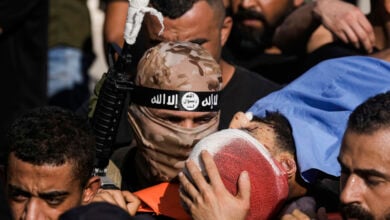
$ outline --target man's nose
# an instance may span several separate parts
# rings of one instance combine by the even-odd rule
[[[196,127],[196,126],[193,120],[187,119],[185,120],[183,120],[181,124],[182,127],[185,128],[192,128]]]
[[[31,220],[42,219],[46,219],[44,215],[43,209],[44,208],[39,205],[39,200],[35,198],[30,198],[28,202],[25,207],[23,218],[25,220]]]
[[[240,4],[242,8],[243,8],[247,9],[256,7],[256,0],[241,0],[241,4]]]
[[[362,194],[364,191],[364,182],[361,178],[356,175],[352,174],[345,181],[342,185],[341,193],[340,197],[340,201],[345,204],[356,203],[361,203],[362,199]]]

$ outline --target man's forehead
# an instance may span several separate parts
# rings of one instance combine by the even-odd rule
[[[219,24],[214,17],[214,11],[206,1],[199,1],[194,4],[194,6],[181,16],[177,18],[173,19],[168,17],[163,17],[164,29],[164,33],[170,32],[175,33],[182,35],[184,33],[190,33],[193,35],[197,33],[202,34],[199,29],[209,29],[215,25]],[[149,14],[145,15],[144,23],[150,35],[157,36],[161,29],[160,21],[154,16]],[[168,39],[171,40],[180,40],[182,41],[187,39]],[[196,29],[198,31],[191,31]]]
[[[45,194],[55,192],[69,192],[76,189],[80,189],[80,184],[79,180],[75,177],[71,166],[68,164],[60,166],[43,165],[41,166],[34,166],[25,162],[18,161],[10,166],[8,170],[7,179],[7,184],[16,188],[35,195],[41,194]]]
[[[272,153],[276,145],[276,134],[274,129],[272,125],[267,123],[256,121],[250,121],[245,128],[242,129],[246,130],[261,143]]]
[[[388,129],[381,129],[372,133],[366,134],[362,133],[358,133],[347,129],[344,136],[341,146],[339,158],[340,161],[345,164],[352,164],[355,166],[361,166],[365,168],[370,167],[376,167],[377,165],[390,164],[390,134]]]
[[[7,177],[15,177],[27,179],[30,178],[34,178],[38,180],[41,178],[42,180],[47,180],[51,179],[55,182],[55,178],[62,178],[67,180],[72,181],[77,179],[74,174],[74,168],[73,163],[69,162],[65,162],[65,163],[61,165],[50,164],[44,163],[46,164],[36,165],[22,160],[16,157],[12,152],[9,157],[9,161],[7,171]],[[43,179],[42,178],[47,178]]]

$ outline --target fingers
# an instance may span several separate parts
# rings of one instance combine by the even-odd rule
[[[122,208],[126,210],[126,204],[121,192],[122,191],[116,190],[109,190],[99,189],[99,190],[93,201],[104,201],[113,204]]]
[[[178,176],[181,183],[181,188],[179,191],[179,195],[181,199],[188,208],[191,212],[194,206],[194,205],[192,201],[195,196],[198,196],[198,193],[194,186],[192,184],[182,172],[180,172]]]
[[[281,219],[282,220],[296,220],[296,218],[291,214],[285,214],[287,215],[283,215]]]
[[[360,25],[362,29],[362,33],[359,34],[359,37],[362,42],[363,45],[367,52],[370,53],[372,52],[375,45],[375,36],[373,28],[371,24],[366,17],[363,17],[363,19],[359,19],[356,23],[360,24]]]
[[[193,181],[193,185],[196,186],[199,191],[203,191],[208,189],[206,188],[210,186],[209,185],[202,173],[196,164],[192,160],[188,160],[185,165],[186,165],[188,171]],[[196,191],[198,191],[197,189]]]
[[[183,193],[181,189],[180,192],[180,196],[187,205],[190,206],[192,203],[193,198],[197,198],[199,195],[199,193],[195,186],[194,186],[182,172],[180,172],[178,176],[181,183],[181,185],[184,190],[184,192]]]
[[[294,209],[294,211],[290,214],[285,215],[280,219],[285,220],[310,220],[309,216],[308,216],[299,210],[298,209]]]
[[[122,191],[122,194],[126,203],[126,208],[127,210],[132,216],[135,215],[138,209],[141,204],[141,200],[136,196],[128,191]]]
[[[345,43],[351,43],[357,48],[361,48],[361,47],[369,53],[372,52],[373,48],[375,44],[375,38],[374,33],[372,27],[369,23],[365,17],[363,17],[363,18],[353,22],[350,23],[340,22],[343,23],[343,30],[346,36],[347,40]]]
[[[99,190],[94,199],[92,200],[95,202],[107,202],[112,204],[118,206],[127,211],[132,215],[136,215],[135,214],[141,202],[136,196],[129,192],[128,191],[112,190],[99,189]]]
[[[238,181],[238,192],[237,196],[241,198],[243,201],[247,202],[249,208],[250,202],[250,194],[251,188],[249,175],[247,171],[243,171],[240,175]]]
[[[191,199],[188,196],[185,192],[181,191],[179,191],[179,195],[181,199],[184,202],[185,206],[183,207],[187,206],[188,208],[189,209],[185,211],[189,211],[191,212],[193,206],[194,206]]]
[[[217,167],[210,153],[204,150],[204,151],[201,152],[201,157],[203,161],[208,178],[209,177],[211,185],[215,187],[224,187],[224,185],[221,178]]]
[[[301,211],[297,209],[295,209],[292,214],[298,219],[303,220],[310,220],[310,217],[306,215],[306,214]]]
[[[375,37],[373,27],[364,14],[360,9],[352,4],[346,2],[340,1],[333,1],[319,0],[316,6],[312,11],[321,17],[324,26],[326,27],[333,33],[342,41],[345,43],[349,43],[353,45],[357,48],[364,48],[367,52],[371,53],[375,44]]]
[[[251,119],[247,117],[249,116],[243,112],[237,112],[233,117],[230,123],[229,128],[237,128],[235,129],[245,128],[249,123]]]

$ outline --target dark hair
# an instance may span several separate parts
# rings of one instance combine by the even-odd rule
[[[376,131],[383,128],[390,128],[390,91],[379,94],[368,99],[363,103],[358,106],[351,114],[348,121],[347,129],[357,133],[362,133],[371,134]]]
[[[91,176],[93,168],[95,153],[95,139],[87,120],[78,116],[73,112],[56,107],[42,107],[30,111],[19,118],[12,124],[8,132],[7,139],[9,150],[9,154],[13,153],[15,157],[25,162],[40,166],[45,164],[59,166],[69,162],[73,167],[73,172],[76,178],[80,179],[81,186],[84,187]]]
[[[150,0],[150,5],[151,3],[152,7],[159,11],[164,15],[162,16],[168,17],[171,19],[175,19],[180,17],[183,15],[192,8],[195,3],[201,1],[206,1],[215,11],[216,18],[221,18],[222,22],[225,16],[225,9],[222,0]]]
[[[290,154],[295,154],[296,149],[294,139],[292,133],[292,129],[290,124],[288,120],[285,116],[278,112],[274,112],[266,111],[266,116],[261,118],[254,116],[253,121],[256,121],[268,124],[272,127],[275,132],[276,138],[276,143],[281,151],[286,151],[292,153]]]

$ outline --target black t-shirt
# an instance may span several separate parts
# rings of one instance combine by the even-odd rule
[[[239,111],[245,111],[249,109],[257,100],[267,95],[272,92],[277,90],[281,88],[281,86],[263,77],[256,73],[250,71],[242,67],[236,66],[236,70],[231,79],[222,91],[220,107],[221,111],[220,123],[219,124],[219,129],[223,129],[228,127],[231,120],[235,113]]]
[[[333,42],[331,43],[325,44],[306,56],[304,61],[302,65],[302,71],[306,71],[310,69],[312,67],[325,60],[335,58],[358,55],[367,55],[366,51],[360,50],[359,50],[350,45],[345,44],[341,42]],[[374,49],[375,52],[378,49]]]
[[[242,55],[242,53],[235,53],[227,47],[224,47],[222,55],[228,62],[241,66],[260,75],[281,85],[287,84],[302,74],[300,70],[302,59],[299,57],[294,55],[274,54],[268,54],[260,53],[248,55]]]

